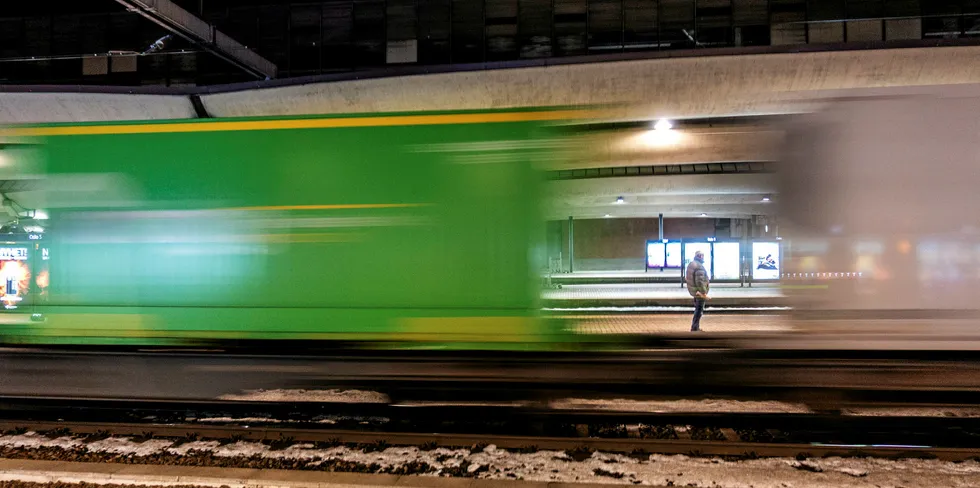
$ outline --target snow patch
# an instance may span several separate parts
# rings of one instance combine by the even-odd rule
[[[276,389],[274,390],[254,390],[239,394],[228,394],[220,396],[220,400],[243,401],[294,402],[318,402],[341,403],[388,403],[390,399],[385,395],[378,392],[357,390],[338,390],[334,389],[324,390],[296,390]]]
[[[577,461],[563,451],[538,451],[530,453],[516,453],[491,445],[481,450],[439,448],[427,451],[414,447],[392,447],[376,451],[339,446],[321,449],[310,443],[296,443],[277,450],[263,443],[242,441],[224,445],[216,441],[196,441],[173,445],[174,441],[159,439],[137,442],[129,438],[111,437],[86,444],[83,439],[74,437],[49,438],[33,433],[21,435],[0,436],[0,446],[27,449],[58,447],[137,456],[147,456],[160,453],[180,454],[203,452],[226,458],[251,457],[304,461],[313,466],[332,461],[375,465],[384,470],[425,463],[435,471],[429,475],[436,476],[449,470],[460,470],[482,479],[521,479],[533,481],[632,484],[663,486],[708,486],[774,488],[820,488],[888,486],[913,486],[925,488],[980,486],[980,463],[973,461],[954,463],[935,460],[908,459],[904,460],[851,458],[826,458],[799,460],[784,458],[773,458],[731,461],[719,458],[653,454],[640,458],[614,453],[594,452],[586,459]]]

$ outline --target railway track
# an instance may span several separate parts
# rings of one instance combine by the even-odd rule
[[[759,351],[726,349],[721,338],[706,337],[700,344],[676,342],[671,337],[661,337],[663,349],[650,351],[558,353],[461,353],[430,351],[354,351],[317,355],[305,350],[303,355],[271,354],[248,354],[232,351],[112,351],[8,349],[0,352],[0,397],[35,396],[148,400],[164,398],[182,401],[202,401],[254,390],[289,389],[356,389],[382,392],[394,402],[416,401],[525,401],[575,397],[639,398],[669,393],[686,396],[711,395],[732,397],[798,399],[829,404],[847,402],[980,404],[980,354],[972,352],[946,353],[938,360],[931,351]]]
[[[527,452],[533,450],[561,451],[587,453],[598,451],[638,455],[655,454],[678,454],[698,456],[720,456],[738,458],[777,457],[802,458],[839,456],[844,457],[914,458],[937,459],[955,462],[980,458],[980,448],[952,448],[912,445],[862,445],[807,443],[774,443],[726,441],[643,439],[576,438],[535,436],[384,432],[373,432],[236,425],[203,426],[199,424],[107,423],[93,422],[18,422],[0,421],[0,429],[21,429],[42,432],[66,429],[65,433],[84,435],[145,436],[151,433],[156,437],[180,439],[192,438],[196,440],[222,440],[280,442],[286,439],[294,443],[326,443],[330,445],[391,446],[423,446],[430,449],[438,447],[454,448],[493,445],[498,448]]]
[[[503,448],[526,449],[532,447],[563,450],[582,448],[630,453],[634,451],[674,454],[696,453],[727,456],[844,455],[889,456],[944,452],[952,460],[980,457],[980,417],[916,416],[854,416],[814,413],[649,412],[547,408],[542,406],[351,403],[291,403],[226,401],[198,402],[7,398],[0,398],[0,430],[11,434],[25,431],[145,437],[239,439],[266,441],[286,438],[304,442],[368,444],[464,446],[493,443]]]

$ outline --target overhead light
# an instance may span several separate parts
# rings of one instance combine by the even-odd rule
[[[625,202],[625,201],[624,197],[620,196],[616,199],[616,204],[624,204]]]
[[[700,217],[707,217],[707,214],[706,213],[702,213],[701,212]]]
[[[654,124],[653,129],[645,131],[642,137],[646,144],[655,147],[667,147],[676,145],[682,140],[682,134],[678,131],[672,130],[673,126],[671,122],[666,119],[660,119]]]
[[[663,240],[662,238],[662,242],[665,244],[668,243],[668,239],[664,238]]]
[[[768,233],[769,231],[769,226],[767,223],[765,226],[765,232]]]
[[[35,209],[33,218],[37,220],[47,220],[49,217],[47,213],[43,210],[36,210]]]
[[[771,200],[772,199],[768,196],[764,196],[762,199],[763,202],[770,202]]]
[[[611,216],[610,214],[606,214],[605,213],[604,218],[610,218]]]

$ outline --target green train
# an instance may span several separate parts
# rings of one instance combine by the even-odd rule
[[[573,345],[576,337],[560,322],[537,316],[542,263],[541,176],[534,166],[556,156],[557,124],[587,117],[582,110],[563,109],[168,121],[7,127],[0,130],[0,188],[10,217],[0,254],[3,313],[0,340],[7,344],[172,346],[234,341],[336,341],[370,347],[428,347],[470,349],[555,349]]]

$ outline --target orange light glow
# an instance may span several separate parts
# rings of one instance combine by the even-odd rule
[[[897,247],[898,251],[902,254],[907,254],[911,251],[912,245],[908,240],[902,240],[898,242]]]
[[[37,286],[42,289],[46,289],[49,285],[50,281],[49,280],[49,274],[47,270],[44,270],[39,273],[36,279]]]
[[[0,282],[4,282],[11,280],[17,282],[18,294],[7,295],[7,290],[5,286],[0,286],[0,299],[8,306],[16,305],[21,295],[25,295],[29,287],[30,277],[30,273],[26,265],[18,261],[4,261],[0,267]]]

